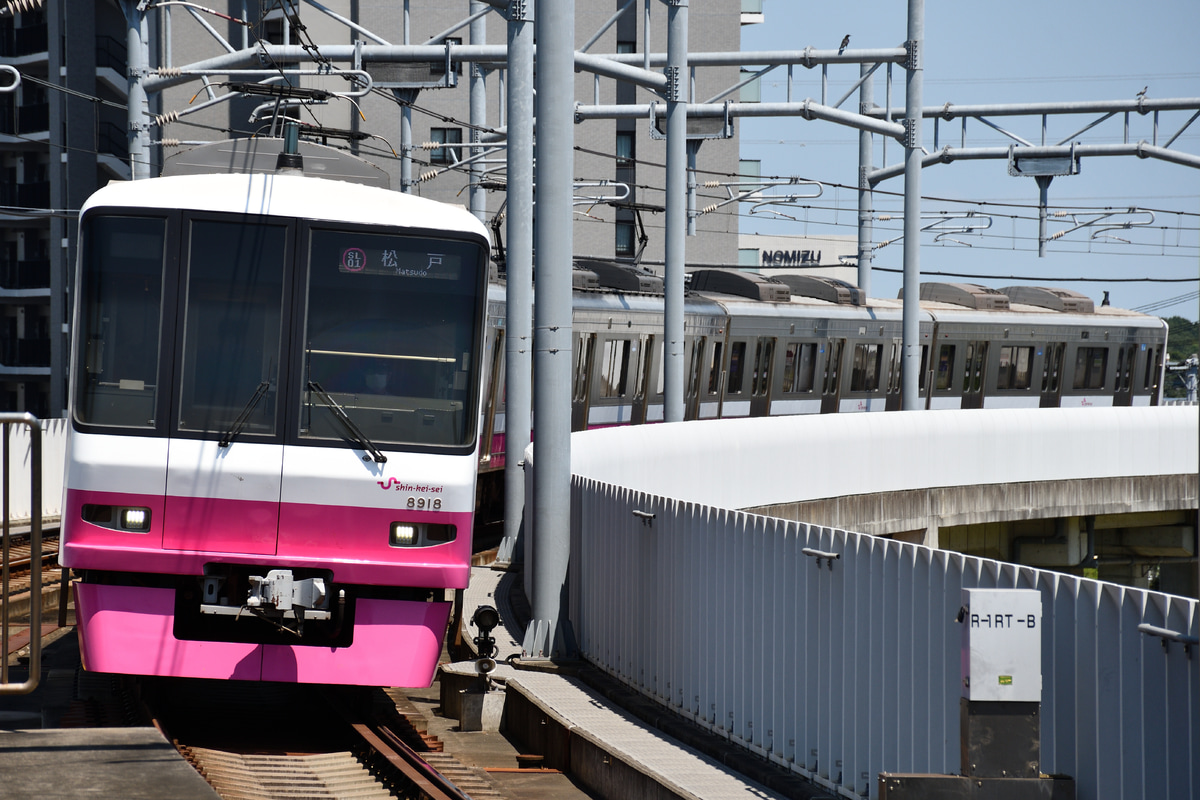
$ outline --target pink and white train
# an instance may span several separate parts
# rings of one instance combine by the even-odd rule
[[[107,186],[83,207],[73,337],[71,413],[61,559],[80,576],[75,597],[84,666],[102,672],[290,682],[422,686],[431,682],[451,609],[445,590],[467,586],[478,459],[480,387],[489,244],[486,229],[465,210],[357,183],[306,177],[293,173],[179,175]]]

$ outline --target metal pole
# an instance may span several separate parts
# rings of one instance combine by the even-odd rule
[[[859,131],[859,168],[858,217],[859,221],[857,265],[858,285],[863,297],[870,297],[871,289],[871,263],[873,258],[872,237],[873,195],[867,177],[872,170],[873,148],[872,134],[864,129]],[[873,105],[873,85],[874,79],[871,75],[874,67],[865,63],[859,66],[863,77],[860,86],[860,114],[868,114]]]
[[[402,193],[411,193],[413,184],[412,175],[412,113],[411,104],[415,99],[416,91],[402,93],[397,91],[393,93],[398,100],[406,97],[407,101],[401,106],[401,150],[400,169],[401,185],[400,189]],[[410,42],[410,0],[404,0],[403,11],[403,44],[407,46]]]
[[[126,22],[128,77],[128,88],[127,105],[129,156],[132,179],[137,180],[151,177],[149,159],[148,101],[142,82],[147,76],[149,63],[148,40],[148,25],[144,11],[135,0],[125,0],[124,7]]]
[[[535,305],[535,369],[534,418],[538,427],[534,448],[534,524],[532,532],[533,589],[531,620],[523,642],[522,657],[541,660],[574,653],[563,604],[570,546],[570,445],[572,330],[572,216],[574,117],[574,0],[538,0],[536,19],[537,62],[536,79],[537,116],[536,215],[537,301]]]
[[[473,62],[470,67],[470,82],[469,87],[471,128],[469,134],[471,144],[478,144],[480,140],[480,131],[487,123],[486,83],[483,66]],[[481,185],[484,173],[484,166],[479,160],[470,165],[469,207],[472,213],[480,220],[486,222],[486,194]],[[486,45],[486,16],[482,13],[488,9],[488,5],[481,0],[469,0],[469,13],[473,18],[469,28],[470,44],[475,45]],[[473,158],[482,154],[483,150],[478,147],[471,147],[469,153]]]
[[[905,171],[904,197],[903,292],[902,328],[903,332],[902,409],[919,409],[919,376],[921,353],[919,330],[920,254],[920,206],[922,99],[923,78],[922,57],[924,30],[924,0],[908,0],[908,61],[906,65],[906,116],[904,121]]]
[[[524,454],[530,440],[532,392],[532,347],[533,213],[533,158],[534,4],[529,0],[510,0],[508,12],[508,133],[507,162],[508,173],[506,226],[507,246],[505,453],[505,503],[504,536],[498,552],[498,562],[511,564],[520,551],[518,541],[524,514],[525,491]]]
[[[1039,224],[1038,253],[1039,257],[1045,257],[1047,237],[1047,219],[1048,189],[1052,180],[1052,176],[1037,175],[1035,179],[1039,189]]]
[[[666,0],[668,4],[668,63],[665,70],[666,82],[667,120],[665,203],[665,265],[664,288],[665,297],[664,332],[664,420],[670,423],[684,420],[684,283],[686,256],[687,212],[687,100],[686,89],[688,34],[688,0]]]

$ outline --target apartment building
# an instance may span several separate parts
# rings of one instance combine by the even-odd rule
[[[22,76],[18,87],[0,94],[0,309],[0,411],[28,411],[40,417],[62,416],[66,405],[71,282],[75,255],[77,209],[92,192],[112,179],[128,179],[125,97],[127,91],[124,16],[116,2],[73,2],[49,0],[41,8],[0,16],[0,64],[15,68]],[[12,86],[12,70],[4,70],[0,85]]]

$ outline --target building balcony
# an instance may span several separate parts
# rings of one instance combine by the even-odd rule
[[[50,259],[35,259],[31,260],[5,261],[0,263],[0,289],[14,290],[49,289],[50,285]]]
[[[0,134],[29,136],[29,134],[44,133],[48,135],[49,129],[49,103],[40,103],[20,105],[10,102],[0,102]]]
[[[34,55],[48,55],[48,27],[47,23],[15,27],[8,20],[8,24],[0,26],[0,58],[25,60],[26,57]]]
[[[119,96],[126,97],[128,92],[127,67],[127,49],[124,43],[112,36],[98,36],[96,42],[96,78],[104,83]]]
[[[0,363],[9,368],[46,368],[50,367],[51,347],[50,338],[37,338],[35,339],[26,339],[6,340],[0,344]]]
[[[50,181],[38,181],[19,184],[17,193],[18,205],[27,208],[47,209],[51,207],[50,192]]]

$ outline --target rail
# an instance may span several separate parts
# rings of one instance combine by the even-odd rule
[[[1089,476],[1190,474],[1195,508],[1198,421],[1192,409],[1076,410],[1048,423],[1047,410],[902,413],[710,423],[686,423],[575,435],[573,442],[572,535],[569,586],[571,617],[583,656],[628,685],[687,718],[846,797],[877,797],[879,772],[959,774],[960,625],[955,621],[963,588],[1032,588],[1043,597],[1041,771],[1074,776],[1080,800],[1200,796],[1200,659],[1189,645],[1200,627],[1200,605],[1195,600],[737,510],[796,498],[969,482],[1001,484],[1024,480],[1087,480]]]
[[[39,683],[41,668],[41,643],[39,633],[41,621],[41,582],[42,562],[40,558],[30,558],[30,604],[29,609],[30,641],[29,670],[27,680],[17,683],[10,682],[8,660],[10,634],[9,603],[10,589],[9,584],[11,519],[10,504],[10,427],[20,425],[29,431],[29,465],[30,553],[39,553],[42,548],[42,425],[35,416],[26,414],[0,414],[0,424],[3,428],[1,495],[3,510],[3,522],[2,565],[0,569],[0,591],[2,595],[0,613],[0,650],[5,655],[0,665],[0,695],[27,694],[33,692]]]

